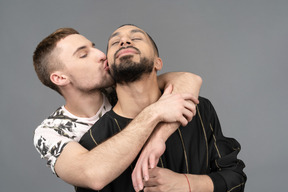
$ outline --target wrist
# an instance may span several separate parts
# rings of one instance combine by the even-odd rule
[[[142,112],[149,114],[150,118],[150,120],[156,123],[157,124],[163,121],[163,117],[161,113],[157,112],[160,110],[157,110],[157,103],[157,102],[150,105],[145,108],[144,109]]]
[[[187,181],[188,187],[188,191],[191,192],[191,186],[188,178],[186,174],[183,174],[185,177]]]
[[[191,189],[191,192],[202,191],[208,192],[212,192],[214,191],[214,187],[213,183],[211,179],[208,175],[202,175],[190,174],[186,176],[188,177],[190,184],[194,183],[192,184],[194,185],[190,185]]]
[[[166,141],[177,129],[180,125],[179,123],[160,123],[156,130],[155,131],[155,135],[158,137],[156,138],[162,139],[165,143]]]

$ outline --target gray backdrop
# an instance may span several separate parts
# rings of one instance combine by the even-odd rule
[[[245,171],[248,176],[246,191],[254,192],[273,191],[287,191],[287,169],[286,164],[288,160],[287,149],[287,102],[288,92],[287,88],[288,32],[288,0],[147,0],[143,1],[129,0],[46,0],[28,0],[24,1],[10,0],[0,0],[0,58],[1,65],[0,96],[1,100],[0,111],[1,124],[0,135],[0,191],[44,192],[57,191],[73,191],[72,187],[53,175],[33,146],[32,139],[34,129],[45,118],[63,103],[63,99],[56,93],[42,85],[35,74],[32,63],[32,54],[39,41],[59,27],[72,27],[78,30],[89,39],[96,43],[96,46],[105,52],[108,35],[120,25],[126,23],[134,23],[150,33],[159,46],[161,56],[164,62],[164,67],[161,73],[171,71],[185,71],[197,73],[203,78],[203,85],[200,94],[210,99],[217,110],[225,135],[234,137],[242,144],[242,150],[239,157],[246,163]]]

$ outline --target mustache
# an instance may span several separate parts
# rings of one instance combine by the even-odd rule
[[[128,47],[122,47],[115,52],[114,57],[114,61],[116,58],[116,56],[119,52],[120,51],[124,49],[132,48],[132,49],[136,50],[139,55],[141,53],[139,49],[135,47],[131,46],[126,46]]]

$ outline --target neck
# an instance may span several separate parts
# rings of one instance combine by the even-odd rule
[[[65,108],[71,113],[76,116],[80,117],[89,118],[93,116],[97,113],[101,106],[103,102],[103,98],[102,94],[100,90],[89,93],[78,92],[74,92],[76,91],[65,92],[64,97],[66,101]]]
[[[135,82],[126,84],[117,84],[116,86],[116,90],[118,97],[118,101],[113,109],[115,113],[116,113],[121,116],[134,119],[133,118],[135,117],[146,107],[151,104],[157,101],[161,95],[161,93],[158,86],[157,80],[157,76],[152,74],[148,75],[145,75],[139,80]]]

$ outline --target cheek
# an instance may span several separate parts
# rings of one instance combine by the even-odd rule
[[[107,52],[107,57],[108,63],[110,63],[114,62],[114,55],[115,53],[111,47]]]
[[[115,63],[113,62],[115,61],[111,58],[107,58],[107,61],[110,68],[111,64]]]

